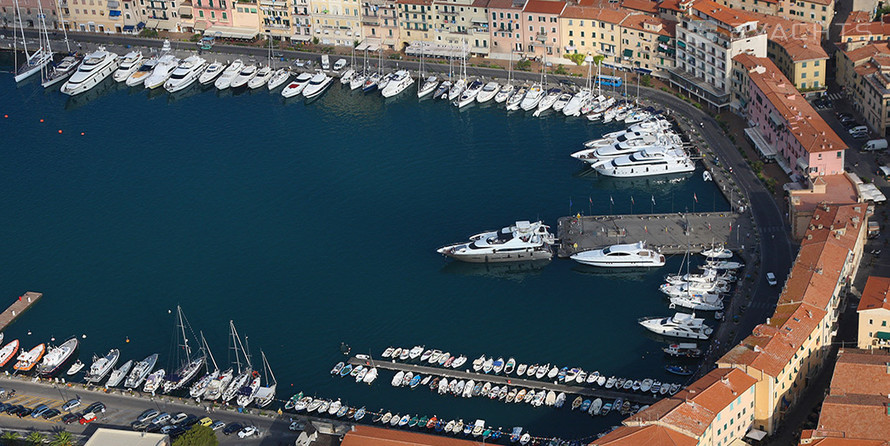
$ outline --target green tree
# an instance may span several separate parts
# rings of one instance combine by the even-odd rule
[[[574,54],[566,54],[565,53],[564,58],[568,59],[575,63],[579,66],[582,65],[586,57],[584,54],[576,53]]]
[[[0,435],[0,441],[4,445],[13,445],[17,443],[20,438],[20,433],[12,431],[7,431]]]
[[[597,56],[593,56],[593,63],[596,65],[600,65],[605,58],[605,56],[603,55],[595,55]]]
[[[172,446],[218,446],[218,440],[214,431],[210,428],[199,424],[195,424],[184,434],[173,441]]]
[[[75,446],[76,443],[72,434],[66,431],[60,431],[55,433],[49,443],[49,446]]]
[[[527,71],[530,69],[531,65],[531,61],[527,59],[523,59],[525,60],[521,60],[516,63],[516,69],[519,70],[523,71]]]
[[[40,445],[44,443],[46,439],[46,435],[40,432],[34,431],[27,436],[25,440],[28,444],[33,445]]]

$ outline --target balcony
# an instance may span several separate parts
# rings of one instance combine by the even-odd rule
[[[538,32],[535,37],[537,41],[544,43],[547,39],[547,33],[545,32]]]
[[[365,15],[364,17],[363,15],[361,22],[363,25],[378,26],[380,25],[380,22],[377,16],[369,16]]]
[[[106,2],[107,5],[110,10],[119,10],[120,8],[120,2],[116,0],[110,0]]]

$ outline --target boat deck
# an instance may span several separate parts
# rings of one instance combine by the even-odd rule
[[[743,251],[746,243],[751,247],[755,242],[749,239],[753,231],[749,213],[743,214],[728,212],[707,212],[699,213],[642,214],[638,215],[570,216],[559,218],[557,236],[560,241],[558,245],[558,256],[564,258],[580,252],[621,243],[633,243],[644,241],[652,248],[664,254],[681,254],[686,252],[687,247],[694,252],[716,244],[723,244],[728,248],[736,252]]]
[[[19,297],[2,313],[0,313],[0,331],[5,330],[7,326],[11,323],[23,312],[39,300],[43,296],[42,293],[32,292],[28,292]]]
[[[635,403],[652,405],[660,398],[648,393],[625,391],[595,387],[574,386],[536,380],[524,379],[508,376],[478,373],[439,367],[432,367],[406,363],[382,360],[361,360],[352,356],[347,363],[354,365],[370,365],[379,369],[384,369],[396,371],[410,371],[415,374],[428,375],[465,380],[473,380],[477,382],[489,382],[496,385],[508,385],[512,387],[559,392],[563,392],[567,395],[580,395],[584,397],[599,398],[609,401],[619,398]],[[573,397],[568,397],[566,403],[566,409],[571,405]]]

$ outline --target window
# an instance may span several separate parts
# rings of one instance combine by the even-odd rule
[[[227,20],[227,14],[226,12],[222,12],[222,18],[223,20]]]

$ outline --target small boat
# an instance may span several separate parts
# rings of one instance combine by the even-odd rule
[[[353,417],[356,421],[360,421],[366,414],[366,409],[364,406],[357,410]]]
[[[13,368],[19,371],[30,371],[42,358],[46,350],[45,344],[40,344],[27,351],[21,351],[17,358],[17,361]]]
[[[543,403],[548,406],[554,406],[557,397],[555,392],[553,390],[549,390],[546,394],[546,396],[544,399]]]
[[[564,392],[560,392],[557,396],[554,405],[554,407],[558,408],[562,408],[565,403],[567,396]]]
[[[397,414],[395,415],[394,415],[390,421],[389,425],[393,427],[397,426],[400,421],[401,421],[402,417],[401,415]]]
[[[501,370],[502,372],[504,368],[504,360],[503,358],[499,358],[493,362],[491,371],[492,370],[495,374],[500,374]]]
[[[321,405],[324,400],[320,399],[314,399],[308,404],[306,409],[307,413],[309,413],[316,412]]]
[[[518,441],[522,435],[522,432],[523,428],[521,427],[513,427],[509,439],[511,443],[514,443]]]
[[[672,395],[676,394],[679,390],[681,386],[679,384],[673,383],[675,384],[671,384],[668,391],[669,394]]]
[[[137,70],[141,67],[144,59],[141,51],[132,51],[121,57],[118,67],[113,73],[112,78],[117,82],[124,82]]]
[[[600,413],[600,415],[604,416],[608,414],[611,410],[612,406],[612,403],[609,402],[604,404]]]
[[[342,362],[337,363],[332,369],[330,373],[333,377],[333,375],[338,375],[345,365],[345,363],[341,361]]]
[[[341,418],[347,415],[347,414],[351,409],[350,407],[343,405],[334,413],[337,418]]]
[[[678,365],[667,365],[664,367],[667,372],[677,375],[684,376],[688,376],[693,374],[694,372],[687,367]]]
[[[579,408],[582,404],[584,400],[581,396],[578,396],[573,402],[571,406],[571,410],[574,410]]]
[[[78,346],[78,341],[76,337],[72,337],[59,346],[51,348],[47,354],[43,358],[41,362],[36,369],[38,374],[45,377],[53,376],[73,355]]]
[[[138,388],[146,378],[152,371],[158,359],[158,354],[155,353],[136,363],[125,381],[124,386],[129,389]]]
[[[401,386],[401,384],[404,378],[406,372],[400,371],[396,373],[391,382],[392,387],[397,387]]]
[[[446,368],[451,368],[453,361],[454,363],[455,357],[453,356],[449,356],[448,359],[446,359],[444,363],[440,361],[440,363],[439,365]]]
[[[433,417],[428,420],[424,427],[425,427],[428,429],[432,428],[437,424],[438,420],[438,418],[434,415]]]
[[[524,375],[527,370],[528,366],[525,364],[519,364],[516,370],[516,372],[517,376],[521,376]]]
[[[455,424],[453,430],[451,431],[455,434],[457,434],[463,431],[464,425],[462,419],[459,419],[457,423]]]
[[[106,384],[106,387],[115,387],[119,385],[125,378],[131,369],[133,365],[133,360],[129,360],[120,367],[112,371]]]
[[[729,259],[733,257],[732,251],[726,248],[722,245],[717,245],[702,251],[701,254],[709,259]]]
[[[230,88],[235,89],[245,86],[258,74],[259,68],[256,64],[250,64],[248,65],[244,65],[241,69],[232,79],[230,83]]]
[[[322,400],[320,404],[316,410],[318,414],[324,414],[327,412],[330,407],[332,403],[330,400]]]
[[[486,359],[484,355],[480,356],[480,357],[473,361],[472,366],[472,367],[475,372],[479,372],[481,370]]]
[[[583,412],[588,410],[592,402],[590,401],[592,400],[585,399],[581,404],[579,409]]]
[[[612,406],[612,410],[619,411],[623,405],[624,404],[624,400],[622,398],[618,398],[613,402]]]
[[[523,402],[525,399],[529,391],[525,389],[521,389],[516,395],[514,402],[519,403]]]
[[[708,170],[704,170],[703,173],[703,179],[705,182],[713,180],[712,175]]]
[[[529,366],[527,370],[527,376],[530,377],[534,377],[541,366],[537,365],[539,364],[535,364],[530,366]]]
[[[505,402],[510,403],[514,401],[516,396],[517,396],[517,391],[515,388],[509,390],[505,398]]]
[[[405,373],[401,386],[408,386],[414,378],[414,373],[409,371]]]
[[[589,408],[588,413],[593,416],[601,414],[600,413],[602,408],[603,402],[601,398],[596,398],[592,403]]]
[[[386,412],[388,413],[384,414],[380,421],[384,425],[389,423],[393,417],[393,414],[390,412]]]
[[[436,361],[432,361],[431,364],[437,364],[440,366],[444,366],[444,364],[448,362],[449,358],[453,358],[450,354],[450,352],[445,352],[440,354],[438,360]]]
[[[529,433],[524,433],[526,434],[523,434],[519,441],[520,444],[524,446],[528,444],[531,440],[531,437]]]
[[[392,347],[388,347],[382,354],[381,356],[384,358],[388,358],[391,356],[395,349]]]
[[[654,380],[650,378],[645,378],[641,383],[640,388],[639,390],[643,392],[648,392],[651,388],[654,382]]]
[[[461,355],[452,362],[452,368],[456,369],[461,367],[461,366],[465,364],[468,359],[465,355]]]
[[[281,95],[286,98],[288,98],[300,95],[313,76],[308,73],[300,73],[294,80],[287,84],[287,86],[281,91]],[[390,348],[388,349],[389,354],[383,357],[396,359],[402,350]],[[398,353],[394,352],[398,351]]]
[[[327,75],[323,72],[320,71],[316,74],[315,74],[303,90],[302,94],[307,99],[312,99],[321,96],[333,82],[333,77]]]
[[[256,89],[266,85],[272,77],[275,72],[272,68],[268,66],[264,66],[258,70],[256,75],[248,81],[247,85],[249,89]]]
[[[342,378],[350,374],[353,368],[351,364],[346,364],[345,366],[341,368],[339,374]]]
[[[71,366],[66,373],[67,373],[68,377],[76,374],[85,367],[85,365],[82,361],[78,360],[73,364]]]
[[[299,400],[303,398],[303,394],[304,393],[300,392],[298,393],[293,395],[285,404],[284,408],[285,410],[289,410],[293,409],[298,402],[299,402]]]
[[[404,361],[408,360],[410,352],[408,348],[402,348],[401,350],[401,354],[400,354],[398,359]]]
[[[413,389],[414,388],[415,388],[419,385],[422,378],[422,376],[420,375],[415,375],[411,380],[409,383],[409,387]]]
[[[422,346],[416,346],[409,350],[409,359],[413,359],[412,360],[416,359],[424,353],[424,347]]]
[[[558,367],[555,366],[551,368],[547,374],[548,379],[552,379],[558,376],[559,372],[559,371]]]
[[[341,401],[339,399],[336,401],[331,403],[329,407],[328,408],[327,413],[330,415],[334,415],[341,409],[342,405]]]
[[[408,426],[411,427],[415,427],[417,424],[419,420],[419,418],[416,414],[414,417],[412,417],[408,423]]]
[[[695,358],[701,356],[702,352],[696,343],[677,343],[662,348],[666,355],[677,357],[684,357]]]

